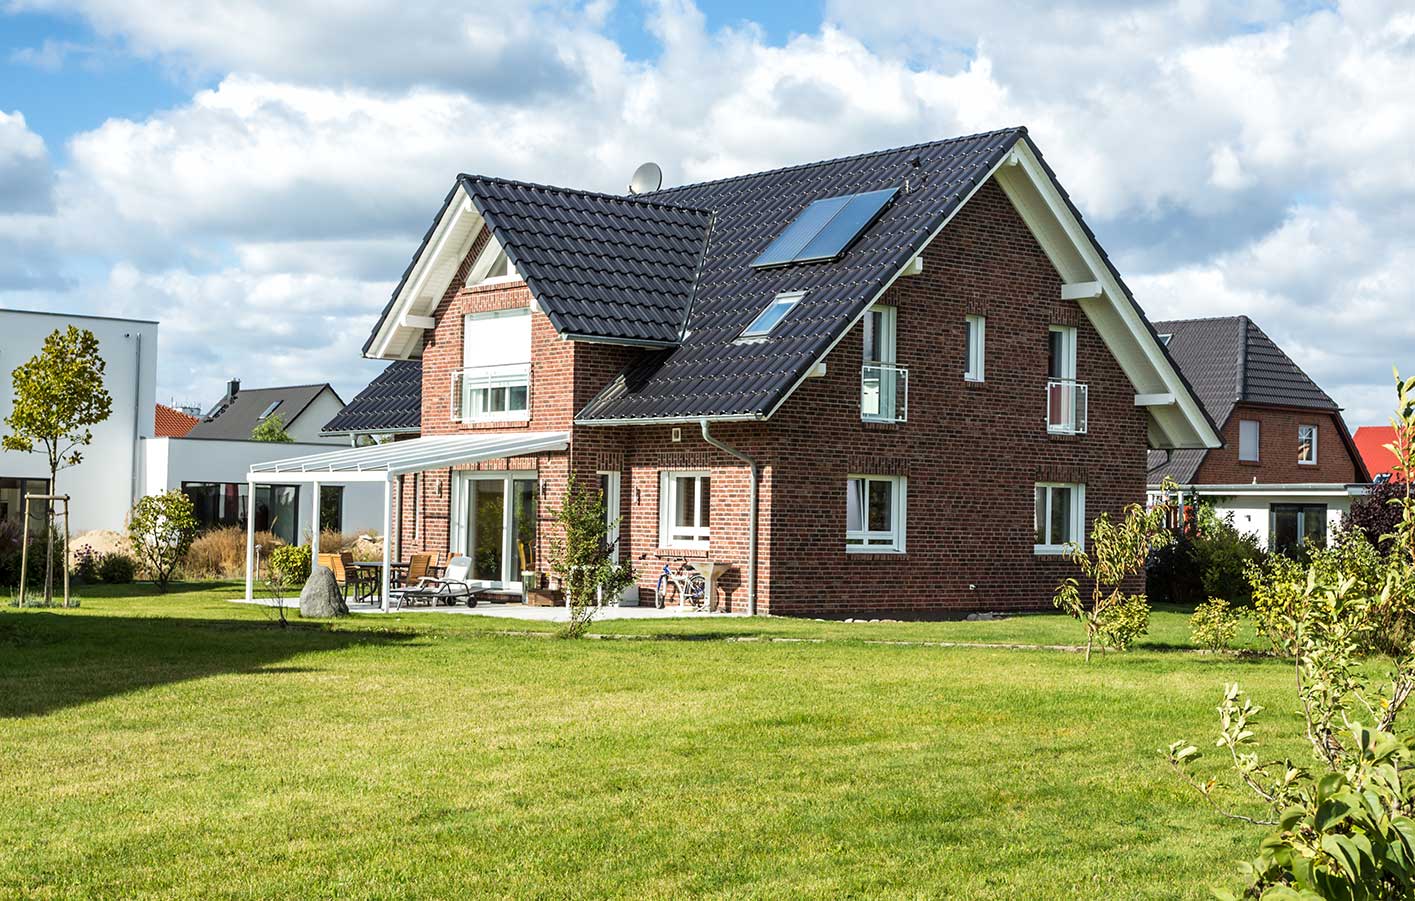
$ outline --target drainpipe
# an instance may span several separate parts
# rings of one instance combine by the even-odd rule
[[[704,418],[699,421],[703,440],[710,445],[748,464],[750,472],[748,575],[747,586],[748,614],[755,616],[757,611],[756,575],[757,571],[758,523],[758,502],[759,472],[757,462],[751,457],[715,438],[710,433],[708,420]]]
[[[140,477],[139,468],[140,464],[139,449],[141,445],[142,383],[142,332],[128,333],[135,340],[136,350],[136,368],[134,384],[135,392],[134,404],[132,458],[130,492],[130,506],[136,502],[139,492]]]

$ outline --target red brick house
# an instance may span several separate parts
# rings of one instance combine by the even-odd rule
[[[1024,129],[1012,129],[636,195],[618,196],[475,176],[459,176],[364,348],[369,358],[422,361],[421,438],[274,466],[280,477],[385,479],[396,514],[387,524],[399,557],[423,549],[472,556],[475,578],[491,588],[519,589],[523,571],[543,571],[550,537],[546,511],[560,504],[569,476],[603,489],[621,552],[651,592],[664,561],[680,557],[724,563],[717,600],[729,610],[794,615],[901,614],[920,616],[1043,607],[1070,566],[1060,554],[1068,542],[1083,540],[1095,515],[1144,499],[1147,449],[1218,447],[1217,431]]]
[[[1225,446],[1218,448],[1151,452],[1150,490],[1155,493],[1166,476],[1184,490],[1209,502],[1222,515],[1232,514],[1235,525],[1258,536],[1261,546],[1291,551],[1300,548],[1306,539],[1325,545],[1355,496],[1364,493],[1371,478],[1337,404],[1247,316],[1155,322],[1174,360],[1219,427]]]

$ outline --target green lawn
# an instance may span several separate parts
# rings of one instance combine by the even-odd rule
[[[852,624],[773,619],[602,623],[595,631],[707,639],[743,635],[827,639],[823,641],[558,641],[496,633],[536,624],[447,614],[354,617],[331,626],[297,622],[278,631],[260,609],[227,603],[236,586],[190,587],[159,598],[145,588],[87,594],[79,611],[0,611],[0,897],[172,897],[725,896],[940,896],[967,898],[1200,897],[1255,849],[1259,831],[1221,822],[1170,778],[1158,750],[1176,737],[1208,737],[1222,684],[1237,678],[1269,709],[1268,725],[1295,736],[1290,670],[1281,663],[1177,652],[1189,633],[1182,612],[1157,611],[1148,647],[1083,663],[1078,654],[1050,651],[873,644],[870,640],[1076,644],[1081,627],[1055,615],[986,623]]]

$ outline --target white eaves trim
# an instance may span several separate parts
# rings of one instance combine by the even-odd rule
[[[483,225],[483,221],[460,183],[435,225],[431,236],[414,263],[370,347],[369,357],[380,359],[410,359],[421,345],[424,330],[432,327],[432,316]]]
[[[1156,449],[1215,448],[1222,446],[1220,437],[1104,259],[1101,250],[1088,235],[1025,139],[1018,140],[995,177],[1042,247],[1064,281],[1063,297],[1071,293],[1093,324],[1139,395],[1174,395],[1175,404],[1146,405],[1150,420],[1150,445]]]

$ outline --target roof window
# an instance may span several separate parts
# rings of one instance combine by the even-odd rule
[[[769,335],[786,316],[798,301],[805,295],[804,291],[778,293],[742,333],[741,338],[763,338]]]

